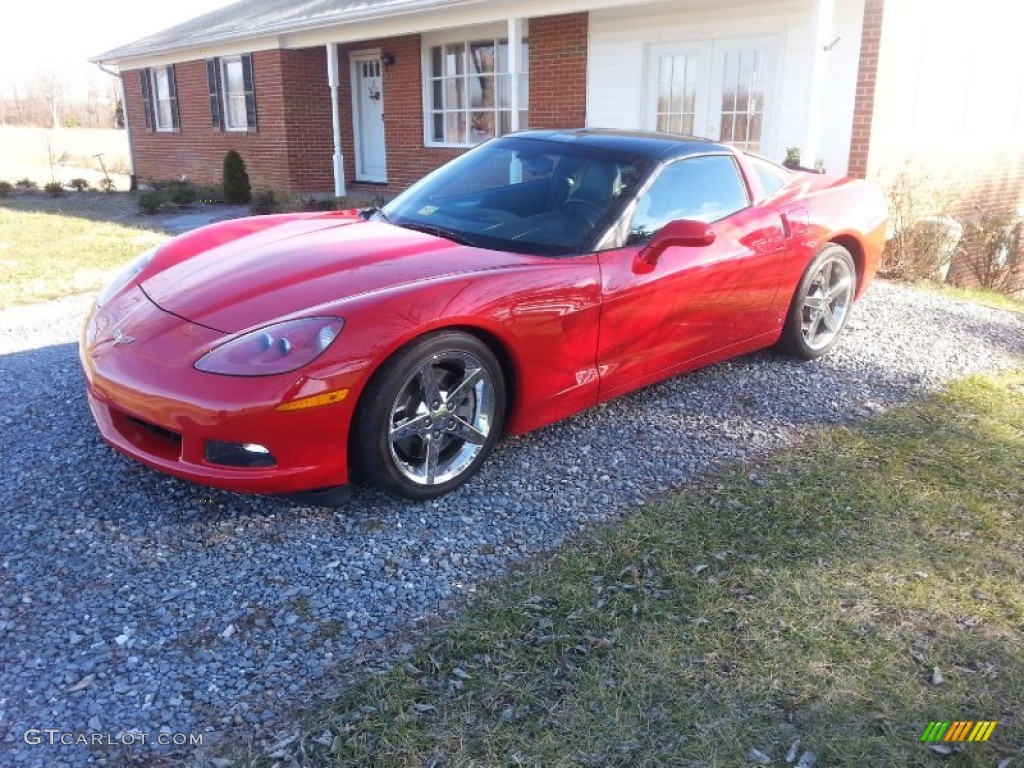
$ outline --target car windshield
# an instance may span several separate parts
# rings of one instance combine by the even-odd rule
[[[639,155],[573,143],[529,137],[508,137],[491,140],[431,173],[384,207],[381,216],[396,226],[427,232],[461,243],[490,249],[551,256],[573,255],[592,250],[598,238],[616,218],[650,168],[651,160]]]

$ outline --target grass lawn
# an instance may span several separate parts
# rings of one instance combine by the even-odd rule
[[[166,240],[166,235],[110,222],[99,222],[80,217],[0,206],[0,309],[14,305],[31,303],[99,288],[112,271],[150,247]]]
[[[862,427],[830,429],[758,467],[719,476],[515,573],[494,587],[449,627],[427,641],[404,663],[370,678],[307,717],[303,764],[413,766],[747,766],[754,748],[781,765],[793,741],[818,755],[818,766],[976,766],[1019,765],[1024,742],[1024,371],[957,383],[949,393],[879,417]],[[919,741],[930,720],[998,720],[989,742],[930,746]]]
[[[942,284],[931,281],[921,281],[914,284],[918,288],[934,293],[964,300],[981,305],[1013,312],[1024,313],[1024,299],[1015,298],[1009,295],[981,288],[962,288],[946,284]]]

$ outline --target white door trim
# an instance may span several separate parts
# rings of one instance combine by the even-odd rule
[[[381,57],[381,50],[364,50],[350,54],[350,74],[351,86],[354,146],[355,176],[356,181],[360,181],[376,183],[387,183],[386,169],[383,175],[377,176],[371,176],[364,173],[362,152],[363,146],[362,129],[362,109],[360,101],[359,76],[359,65],[367,61],[380,61]],[[382,126],[381,141],[386,159],[386,144]],[[382,107],[385,97],[383,86],[383,77],[381,77],[381,97]]]

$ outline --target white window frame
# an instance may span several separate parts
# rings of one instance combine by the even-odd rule
[[[678,53],[692,53],[698,56],[698,84],[694,122],[696,136],[721,141],[722,114],[716,99],[722,94],[724,56],[727,52],[754,48],[765,49],[767,58],[764,82],[761,147],[756,153],[768,157],[774,155],[778,139],[778,122],[781,111],[781,99],[784,89],[781,81],[782,65],[781,58],[785,51],[785,38],[781,32],[766,30],[760,34],[737,35],[723,29],[709,30],[706,39],[683,38],[674,42],[647,45],[645,50],[644,105],[644,116],[641,124],[649,130],[656,130],[658,87],[658,60],[662,56]]]
[[[241,55],[222,57],[219,62],[220,70],[222,109],[223,118],[222,123],[223,131],[245,132],[249,130],[244,79],[244,70]],[[237,63],[239,67],[243,69],[243,82],[241,94],[236,94],[235,98],[240,98],[242,109],[242,120],[241,125],[232,125],[230,120],[231,112],[229,106],[232,95],[229,88],[229,80],[227,76],[227,66],[232,63]]]
[[[151,108],[153,119],[153,130],[160,132],[174,132],[173,104],[174,96],[170,89],[171,77],[168,72],[169,66],[149,68],[149,73]],[[169,121],[164,125],[161,121],[161,102],[169,103],[171,112]],[[166,95],[162,97],[159,88],[158,72],[163,73],[166,90]]]
[[[501,24],[451,30],[442,34],[424,35],[421,42],[423,121],[424,146],[446,148],[471,148],[483,142],[470,142],[436,141],[433,136],[433,123],[434,113],[490,111],[496,116],[495,136],[501,136],[498,115],[503,112],[511,114],[512,110],[496,107],[489,109],[435,109],[433,103],[433,82],[444,77],[432,72],[432,49],[453,44],[461,44],[465,47],[471,43],[492,40],[496,48],[502,42],[508,43],[508,26]],[[522,41],[526,46],[527,55],[520,58],[521,75],[526,75],[525,87],[520,89],[520,100],[519,111],[529,115],[529,36],[527,24],[523,23]],[[510,74],[495,71],[494,77]],[[526,125],[520,125],[520,129],[524,129]]]

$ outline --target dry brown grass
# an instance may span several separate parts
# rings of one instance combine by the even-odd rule
[[[103,160],[118,189],[127,190],[128,146],[126,132],[110,129],[63,129],[57,130],[34,127],[0,126],[0,179],[13,182],[23,178],[33,179],[40,187],[51,180],[50,155],[54,161],[52,173],[56,181],[65,184],[73,178],[84,178],[95,185],[103,178],[99,163],[93,155],[104,153]]]

